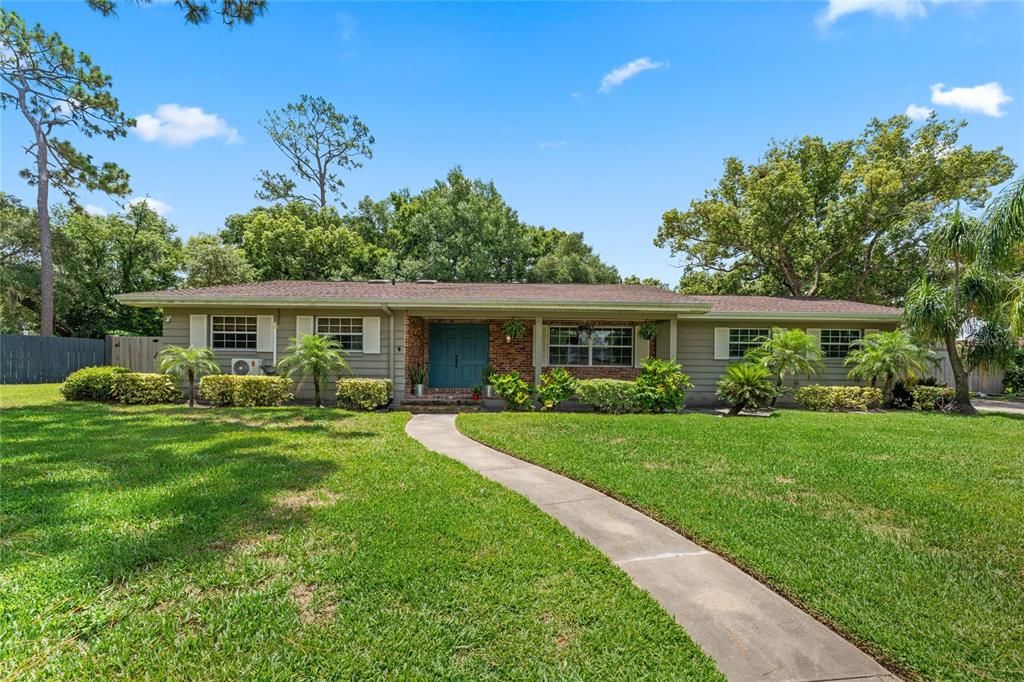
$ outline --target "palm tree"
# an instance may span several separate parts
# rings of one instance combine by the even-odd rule
[[[758,407],[767,403],[774,398],[776,391],[772,381],[772,373],[763,366],[748,362],[731,364],[717,384],[717,396],[732,406],[725,416],[735,416],[747,407]]]
[[[351,371],[344,358],[343,351],[339,343],[331,337],[307,335],[300,339],[292,338],[292,344],[285,350],[285,354],[278,366],[285,374],[298,382],[310,377],[314,383],[315,403],[316,407],[322,407],[321,396],[321,384],[340,374]]]
[[[190,408],[195,406],[195,381],[198,376],[221,373],[219,367],[211,350],[207,348],[198,348],[193,346],[185,347],[172,345],[164,348],[158,353],[159,369],[161,373],[172,375],[180,380],[182,376],[186,377],[189,385],[188,402]]]
[[[881,380],[884,402],[887,406],[892,404],[895,381],[905,381],[923,376],[929,362],[934,363],[937,357],[935,353],[915,343],[908,333],[901,330],[896,331],[873,333],[864,337],[848,355],[845,364],[854,366],[848,373],[851,378],[867,381],[873,388]]]
[[[776,395],[770,400],[773,407],[787,375],[805,375],[809,377],[823,368],[821,351],[815,338],[801,329],[790,329],[774,328],[769,338],[764,341],[761,346],[748,352],[746,359],[767,369],[775,378]]]
[[[1007,291],[1005,317],[1011,333],[1017,338],[1024,337],[1024,176],[1012,183],[987,206],[979,241],[982,260],[986,266],[997,268],[1012,273]]]

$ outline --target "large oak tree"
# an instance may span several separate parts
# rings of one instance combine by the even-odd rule
[[[857,299],[876,302],[898,302],[926,264],[925,238],[959,201],[967,207],[980,207],[989,195],[990,188],[1008,179],[1015,165],[1000,149],[980,150],[958,143],[963,122],[937,120],[934,116],[916,128],[907,116],[896,116],[887,120],[872,120],[857,139],[829,142],[813,136],[772,144],[760,161],[749,165],[737,158],[726,158],[720,182],[683,211],[674,209],[665,212],[655,243],[683,257],[685,270],[680,289],[691,292],[780,294]]]

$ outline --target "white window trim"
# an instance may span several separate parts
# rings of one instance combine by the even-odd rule
[[[743,330],[752,331],[766,331],[766,334],[760,335],[754,338],[764,337],[771,338],[771,328],[751,327],[730,327],[726,342],[726,349],[727,359],[731,361],[741,360],[745,358],[747,352],[758,346],[753,346],[746,351],[742,355],[736,356],[732,355],[731,348],[733,344],[731,340],[731,335],[733,331],[739,331]]]
[[[259,342],[258,334],[259,324],[258,316],[254,315],[230,314],[221,314],[219,315],[210,315],[209,322],[209,349],[216,351],[239,351],[257,353]],[[220,333],[251,334],[253,338],[254,348],[223,347],[214,344],[215,322],[219,318],[251,318],[254,322],[255,329],[251,332],[218,332]]]
[[[578,367],[617,368],[630,368],[634,366],[637,351],[634,326],[594,326],[591,331],[604,330],[627,330],[630,334],[630,360],[628,364],[593,364],[593,345],[592,336],[587,346],[570,346],[562,344],[552,344],[551,339],[551,331],[558,329],[576,329],[576,327],[565,325],[547,325],[545,331],[545,355],[550,364],[546,366],[570,368]],[[551,350],[553,347],[576,348],[588,348],[588,364],[564,364],[550,363]],[[627,348],[625,345],[604,346],[602,347],[621,348]]]
[[[847,354],[841,357],[827,357],[825,347],[828,343],[825,339],[826,333],[835,331],[848,332],[857,332],[861,335],[850,343],[861,341],[866,335],[865,330],[854,328],[843,328],[834,327],[830,328],[820,328],[819,349],[821,353],[821,359],[826,362],[844,362],[848,356],[850,351],[849,343],[847,347]]]
[[[363,354],[365,350],[366,339],[364,318],[338,315],[326,315],[324,316],[315,316],[313,320],[313,334],[321,336],[334,336],[334,334],[320,333],[319,328],[320,320],[359,320],[361,330],[359,334],[361,348],[357,350],[344,349],[344,353],[349,354]],[[349,336],[356,336],[353,334],[346,334]]]

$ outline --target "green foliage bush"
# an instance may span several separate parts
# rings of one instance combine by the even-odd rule
[[[238,376],[234,392],[234,405],[241,407],[270,407],[279,406],[293,398],[291,390],[291,382],[288,378],[279,376]]]
[[[952,387],[918,385],[910,388],[913,409],[922,411],[939,410],[944,410],[952,406],[955,401],[955,391]]]
[[[182,391],[171,376],[163,374],[124,372],[116,374],[112,380],[112,394],[120,402],[124,404],[143,404],[176,403],[183,400]]]
[[[775,378],[771,371],[762,365],[751,362],[742,362],[729,365],[717,384],[717,397],[731,405],[730,415],[736,415],[744,409],[749,407],[756,408],[766,405],[778,394],[775,385]]]
[[[542,374],[537,391],[542,410],[551,410],[559,404],[572,397],[576,390],[577,380],[564,368],[555,368]]]
[[[674,361],[654,358],[649,358],[643,362],[642,369],[635,383],[635,399],[637,408],[644,412],[676,412],[682,409],[685,403],[685,389],[694,387],[688,375],[682,372],[682,367]]]
[[[799,388],[794,394],[794,399],[806,409],[818,411],[863,411],[875,408],[882,404],[883,396],[881,389],[874,387],[846,386],[832,386],[812,385]]]
[[[520,410],[526,409],[532,406],[533,388],[529,383],[522,379],[516,371],[502,374],[492,374],[491,380],[495,393],[505,401],[507,407],[511,409]]]
[[[1003,383],[1005,392],[1015,394],[1024,393],[1024,364],[1020,364],[1009,367],[1006,372]]]
[[[220,375],[210,375],[201,377],[199,384],[199,398],[210,403],[215,406],[230,406],[234,404],[237,380],[243,377],[222,374]]]
[[[588,379],[577,382],[576,394],[581,402],[592,407],[601,412],[618,413],[636,412],[638,408],[636,393],[636,382],[611,379]]]
[[[292,399],[291,383],[288,378],[276,376],[252,376],[211,375],[200,378],[199,393],[200,398],[216,406],[259,407],[267,407],[278,406]]]
[[[336,393],[338,406],[348,410],[370,411],[387,406],[393,394],[393,385],[390,379],[344,378],[337,381]]]
[[[113,377],[130,371],[126,368],[117,366],[94,366],[80,369],[70,374],[60,389],[64,399],[71,401],[111,401],[115,399],[112,390]]]

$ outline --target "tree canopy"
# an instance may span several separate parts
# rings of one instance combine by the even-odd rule
[[[256,18],[262,16],[266,10],[267,0],[175,0],[176,6],[184,12],[186,22],[195,25],[209,23],[211,10],[220,16],[224,24],[232,27],[238,24],[252,24]],[[118,0],[85,0],[88,6],[106,16],[116,15]],[[133,4],[142,5],[154,4],[160,0],[130,0]]]
[[[684,211],[673,209],[666,212],[654,243],[684,257],[681,291],[693,293],[748,293],[849,298],[874,302],[898,302],[926,264],[925,238],[958,202],[970,207],[981,207],[989,195],[990,188],[1008,179],[1015,165],[1000,149],[980,150],[958,143],[963,122],[937,120],[934,116],[915,129],[907,116],[896,116],[886,120],[873,119],[859,138],[830,142],[812,136],[772,143],[762,159],[751,165],[733,157],[725,159],[722,179]]]
[[[188,238],[183,251],[183,268],[186,274],[184,285],[191,288],[243,283],[255,281],[255,270],[248,261],[243,250],[233,245],[225,244],[218,235],[199,234]]]

